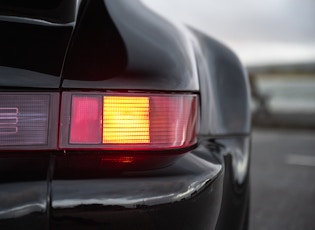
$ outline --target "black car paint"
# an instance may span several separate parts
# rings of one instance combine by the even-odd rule
[[[9,16],[1,11],[0,28],[4,32],[0,39],[0,46],[3,51],[0,56],[0,79],[1,91],[82,90],[111,91],[158,91],[199,93],[201,102],[199,141],[197,148],[184,155],[173,164],[165,168],[146,171],[105,172],[97,163],[90,163],[84,169],[76,168],[69,174],[65,173],[76,161],[68,161],[71,156],[62,151],[1,152],[0,163],[1,180],[0,199],[0,228],[27,228],[39,229],[76,227],[80,228],[143,229],[242,229],[248,205],[249,189],[249,169],[250,125],[248,87],[246,74],[234,54],[218,42],[190,28],[178,27],[148,9],[137,1],[121,0],[92,0],[88,1],[71,1],[73,19],[61,20],[51,20],[38,14],[17,13]],[[93,154],[85,153],[82,157],[88,163]],[[125,201],[126,189],[130,189],[129,198]],[[136,187],[129,187],[134,180]],[[162,180],[167,186],[160,186]],[[101,43],[106,40],[110,45]],[[64,8],[64,14],[70,8]]]
[[[51,23],[58,24],[65,24],[74,22],[78,9],[78,0],[48,0],[44,1],[38,0],[30,0],[26,1],[18,0],[1,0],[0,7],[1,5],[0,11],[0,15],[5,16],[22,18],[25,20],[31,19],[32,20],[38,20]]]
[[[39,88],[58,89],[60,84],[60,78],[64,60],[74,26],[75,17],[77,9],[75,0],[64,1],[58,0],[45,1],[45,5],[37,0],[26,1],[14,0],[5,0],[0,2],[0,26],[1,30],[0,43],[0,48],[1,52],[0,59],[0,72],[1,76],[0,81],[1,88]]]
[[[199,88],[196,65],[192,47],[189,44],[186,37],[174,26],[169,22],[159,16],[154,14],[147,8],[137,1],[88,1],[85,9],[78,20],[78,26],[74,33],[74,37],[69,52],[64,69],[62,87],[65,89],[85,88],[117,90],[145,90],[174,91],[197,91]]]

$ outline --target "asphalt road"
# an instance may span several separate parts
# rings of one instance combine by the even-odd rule
[[[250,230],[315,230],[315,130],[273,130],[255,129],[253,133],[251,180],[252,189],[251,192],[251,207]]]

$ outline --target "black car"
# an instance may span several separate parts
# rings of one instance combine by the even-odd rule
[[[238,59],[228,48],[204,34],[190,27],[175,24],[160,16],[136,0],[0,0],[0,7],[0,188],[0,229],[217,229],[248,229],[249,199],[250,115],[249,102],[249,87],[247,75]]]

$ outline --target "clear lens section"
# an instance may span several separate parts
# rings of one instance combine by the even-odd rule
[[[18,149],[24,146],[30,146],[25,149],[49,148],[51,142],[56,141],[56,137],[51,137],[49,141],[49,130],[48,132],[50,121],[50,105],[54,95],[46,94],[19,94],[9,93],[11,94],[2,93],[0,96],[0,149]],[[53,128],[51,135],[57,134],[55,133]],[[57,108],[57,114],[58,112],[58,106]]]
[[[62,124],[60,136],[60,148],[73,149],[88,148],[92,149],[97,148],[116,150],[122,149],[127,150],[161,150],[173,148],[183,148],[188,147],[196,143],[197,95],[163,94],[110,94],[76,93],[64,92],[62,102],[62,115],[61,120]]]

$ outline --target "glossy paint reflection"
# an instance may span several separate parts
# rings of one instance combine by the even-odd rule
[[[63,61],[68,43],[73,27],[71,26],[51,26],[30,24],[24,21],[20,22],[0,21],[1,34],[0,39],[0,48],[1,52],[0,61],[0,75],[2,86],[13,87],[33,87],[58,88],[60,81],[60,77]]]
[[[65,180],[54,180],[52,186],[52,192],[53,196],[52,203],[52,207],[57,209],[62,208],[73,208],[77,206],[86,205],[119,206],[126,208],[135,208],[142,205],[148,206],[178,202],[179,201],[190,198],[201,190],[211,181],[215,179],[221,170],[220,165],[214,164],[191,154],[189,154],[178,160],[174,165],[169,168],[162,169],[154,171],[155,177],[153,181],[149,176],[151,172],[134,172],[133,177],[109,179],[67,180],[64,174]],[[175,174],[171,173],[175,169]],[[145,174],[147,176],[142,178]]]
[[[225,171],[223,189],[223,195],[224,199],[222,201],[220,214],[217,226],[218,229],[232,229],[236,226],[242,226],[241,230],[246,223],[248,216],[250,197],[249,177],[250,173],[249,160],[250,162],[250,138],[238,136],[239,137],[217,139],[216,142],[221,152],[220,157],[225,167]]]
[[[55,89],[59,87],[60,82],[60,78],[56,76],[28,70],[15,68],[10,67],[0,66],[0,84],[1,88],[13,88],[17,87],[30,88],[46,88]]]
[[[200,82],[201,100],[201,122],[203,125],[199,131],[203,135],[223,136],[238,135],[249,135],[250,131],[250,120],[249,97],[250,99],[248,76],[239,60],[235,54],[221,43],[195,30],[191,30],[194,38],[194,44],[196,55]]]
[[[0,219],[6,219],[17,218],[29,215],[33,213],[45,213],[47,208],[46,200],[46,196],[47,190],[46,181],[42,182],[34,182],[8,183],[0,184]]]
[[[30,154],[26,157],[25,154],[17,154],[12,152],[9,154],[2,152],[0,160],[0,229],[21,229],[26,227],[33,229],[46,229],[48,225],[48,212],[49,208],[48,201],[49,193],[47,177],[49,166],[49,156],[42,154],[38,155],[34,154]]]
[[[27,18],[38,19],[36,20],[46,21],[59,24],[66,24],[74,21],[78,8],[78,0],[48,0],[44,1],[36,0],[30,0],[26,1],[22,0],[1,0],[0,5],[0,14],[11,17]]]
[[[198,90],[199,86],[197,75],[197,70],[192,47],[184,31],[176,27],[144,6],[138,1],[99,1],[91,1],[82,15],[83,24],[79,26],[74,38],[74,45],[70,51],[63,76],[64,79],[63,84],[63,88],[91,88],[114,89],[122,89],[135,90],[139,89],[150,90],[170,90],[175,91],[184,90],[193,91]],[[85,28],[85,24],[89,26]]]
[[[231,158],[232,167],[233,171],[233,180],[237,182],[240,185],[244,184],[244,183],[247,178],[249,173],[250,147],[250,141],[251,141],[249,137],[234,137],[236,138],[231,139],[233,138],[222,139],[217,142],[226,147],[224,148],[223,152],[224,156],[230,156]]]
[[[217,159],[212,157],[207,147],[203,146],[196,149],[199,153],[189,153],[181,158],[169,167],[155,170],[126,172],[120,175],[116,173],[116,177],[80,179],[78,171],[77,177],[69,178],[64,174],[59,176],[52,181],[52,194],[51,227],[65,229],[71,226],[76,227],[124,229],[128,226],[129,229],[157,229],[178,228],[185,229],[188,225],[190,229],[201,229],[205,228],[214,229],[219,213],[222,198],[223,178],[222,167]]]

